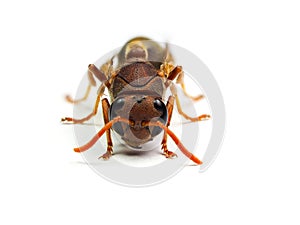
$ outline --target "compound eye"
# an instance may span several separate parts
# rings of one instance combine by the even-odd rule
[[[168,112],[167,114],[167,109],[164,103],[159,99],[155,99],[153,103],[155,108],[156,109],[161,112],[160,121],[161,122],[164,124],[168,123],[167,122]]]
[[[114,100],[111,106],[110,107],[110,120],[111,120],[117,116],[117,111],[121,110],[124,105],[125,101],[124,98],[119,98],[115,100]]]
[[[118,116],[118,111],[122,109],[124,105],[125,101],[124,98],[117,98],[117,99],[113,101],[112,105],[110,106],[109,119],[111,120],[116,117]],[[122,123],[116,122],[112,127],[116,132],[122,136],[123,136],[124,132],[122,127],[121,124]]]
[[[159,117],[159,121],[165,125],[167,122],[168,115],[166,106],[165,105],[160,99],[155,99],[153,102],[155,109],[156,109],[161,112],[161,116]],[[151,136],[153,137],[159,134],[162,130],[160,127],[154,127],[152,131],[151,132]]]

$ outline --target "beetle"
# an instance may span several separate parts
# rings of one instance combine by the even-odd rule
[[[158,43],[146,37],[137,37],[128,41],[115,56],[110,59],[99,68],[93,64],[89,64],[87,75],[89,79],[89,84],[83,98],[74,101],[70,96],[66,96],[67,101],[75,104],[80,102],[86,100],[92,87],[96,85],[96,78],[102,83],[98,89],[97,96],[93,110],[90,114],[83,118],[79,119],[68,117],[61,118],[61,122],[70,123],[81,124],[88,120],[97,114],[100,101],[102,106],[103,118],[105,124],[95,136],[86,144],[80,147],[74,148],[74,152],[82,152],[87,150],[96,143],[101,136],[106,132],[107,145],[107,149],[105,153],[98,158],[108,159],[112,156],[113,150],[113,142],[111,136],[111,130],[115,131],[130,148],[138,149],[146,143],[150,142],[156,137],[163,132],[161,143],[161,147],[164,155],[168,158],[172,158],[178,156],[173,152],[168,150],[167,141],[168,134],[171,137],[181,151],[189,158],[197,164],[203,163],[198,158],[188,151],[177,137],[169,128],[172,117],[173,108],[176,101],[176,103],[179,114],[188,120],[195,122],[209,119],[211,115],[205,114],[195,117],[191,117],[184,113],[181,107],[179,98],[177,94],[177,87],[174,81],[179,84],[186,96],[194,100],[199,100],[203,98],[203,95],[195,96],[191,96],[187,93],[184,82],[184,74],[181,66],[175,66],[167,44],[163,47]],[[168,87],[172,93],[164,104],[165,94]],[[105,88],[109,90],[110,102],[104,95]],[[117,65],[113,66],[115,57],[117,60]]]

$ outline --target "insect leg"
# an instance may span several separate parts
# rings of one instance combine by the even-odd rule
[[[168,150],[167,145],[167,133],[168,132],[164,131],[164,134],[162,142],[162,146],[163,154],[168,158],[172,158],[177,156],[176,154]],[[174,96],[169,96],[169,98],[166,106],[168,113],[168,118],[166,126],[167,128],[170,124],[170,123],[172,116],[173,109],[174,103]]]
[[[193,122],[195,122],[209,119],[210,117],[210,115],[205,114],[195,117],[191,117],[189,116],[185,113],[183,111],[181,107],[180,101],[178,95],[177,96],[177,91],[176,86],[172,83],[170,87],[170,89],[172,93],[175,98],[177,107],[179,114],[183,116],[184,118]]]
[[[184,73],[181,66],[175,66],[177,67],[173,68],[171,72],[169,73],[167,78],[169,83],[168,83],[169,85],[171,80],[172,81],[176,79],[176,83],[180,84],[184,94],[191,99],[195,101],[196,101],[200,100],[204,98],[204,95],[192,96],[187,93],[184,81]],[[167,86],[169,86],[168,84]]]
[[[173,63],[174,60],[172,54],[171,54],[169,49],[169,45],[170,44],[166,43],[164,55],[165,55],[164,58],[164,62],[166,63],[170,63],[168,64]]]
[[[82,98],[78,99],[73,99],[70,95],[66,95],[65,97],[66,101],[70,102],[71,103],[76,104],[86,100],[90,94],[91,88],[96,86],[96,82],[94,78],[94,77],[98,78],[101,82],[105,82],[107,80],[106,75],[97,68],[94,64],[90,64],[88,67],[87,75],[88,77],[89,83],[86,90],[85,94]]]
[[[106,153],[105,153],[101,156],[98,158],[103,158],[105,160],[109,159],[111,156],[113,151],[112,146],[113,148],[113,145],[111,137],[111,129],[107,129],[106,131],[107,145],[107,149]],[[109,111],[110,105],[107,98],[104,98],[102,101],[102,105],[103,117],[105,125],[109,122]]]
[[[76,104],[80,102],[85,101],[88,97],[92,87],[93,86],[89,83],[86,90],[85,94],[82,98],[78,99],[76,99],[76,100],[71,97],[70,95],[66,95],[65,98],[67,102],[71,103]]]
[[[63,122],[67,121],[68,122],[79,123],[83,123],[83,122],[88,120],[97,114],[98,110],[99,103],[102,95],[103,95],[105,88],[106,87],[104,83],[99,87],[96,101],[92,112],[87,116],[81,119],[77,119],[69,117],[65,117],[60,120]]]
[[[204,95],[192,96],[191,95],[187,93],[184,81],[184,72],[182,71],[183,72],[179,74],[176,80],[176,83],[180,84],[184,94],[186,95],[184,96],[186,96],[194,101],[198,101],[204,98]]]

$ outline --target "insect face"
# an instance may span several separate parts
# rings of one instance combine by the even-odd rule
[[[161,133],[162,129],[160,127],[148,126],[148,123],[158,121],[166,125],[168,116],[167,109],[163,101],[159,97],[139,95],[129,96],[122,96],[115,99],[112,104],[110,108],[110,120],[119,116],[126,119],[130,121],[130,125],[123,123],[115,123],[113,126],[113,130],[115,130],[130,147],[139,148],[143,144],[151,140],[160,133]]]

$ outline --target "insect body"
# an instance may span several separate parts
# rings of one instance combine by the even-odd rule
[[[183,77],[183,72],[181,66],[174,66],[171,54],[169,52],[168,46],[162,47],[157,43],[147,38],[141,37],[137,37],[127,42],[116,56],[118,62],[115,68],[113,65],[113,58],[99,68],[91,63],[88,68],[89,85],[86,94],[82,99],[74,100],[67,96],[69,102],[77,103],[86,99],[92,86],[96,86],[95,77],[102,82],[98,90],[98,93],[93,112],[87,116],[81,119],[76,119],[68,117],[62,118],[63,122],[83,123],[96,115],[100,101],[102,104],[103,117],[105,125],[86,145],[73,149],[77,152],[81,152],[89,149],[105,132],[107,139],[107,151],[100,158],[108,159],[112,155],[113,149],[113,143],[111,137],[111,130],[114,130],[130,148],[139,149],[146,143],[150,142],[156,137],[163,132],[161,144],[164,155],[169,159],[177,155],[167,149],[167,135],[171,137],[183,153],[197,164],[203,163],[186,149],[177,137],[168,127],[171,121],[174,104],[176,102],[178,112],[187,119],[193,122],[205,120],[211,117],[206,114],[196,117],[190,117],[182,111],[174,82],[175,79],[180,84],[183,91],[187,96],[195,100],[203,98],[202,94],[196,97],[189,96],[186,92]],[[171,93],[166,104],[164,102],[166,90],[170,87]],[[110,101],[102,96],[107,87],[110,95]]]

